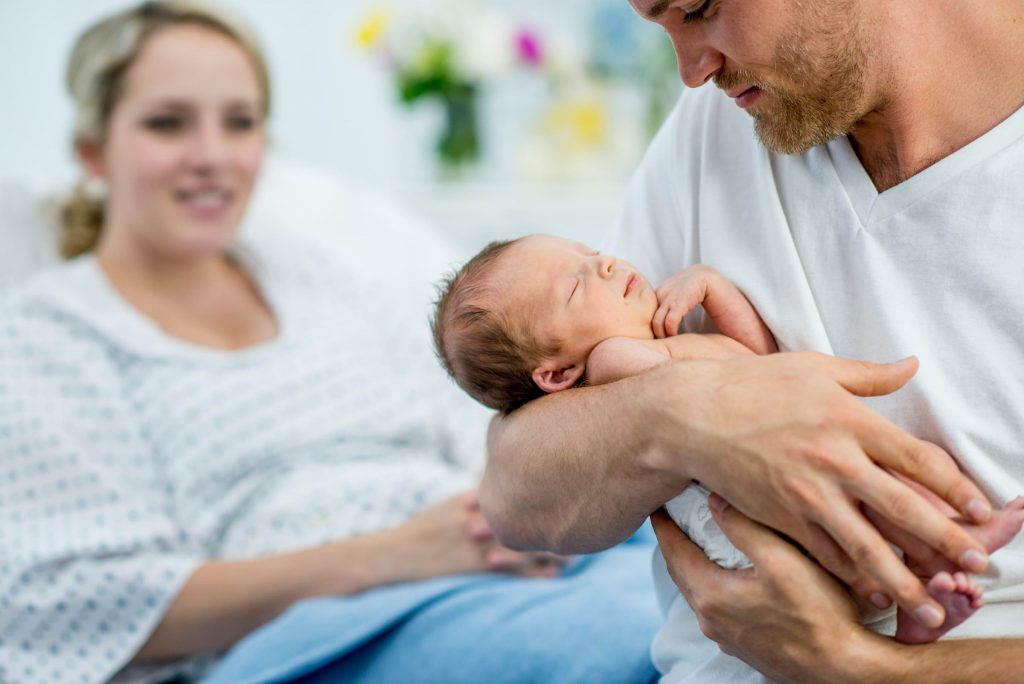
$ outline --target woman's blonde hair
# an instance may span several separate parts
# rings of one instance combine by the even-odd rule
[[[66,73],[66,85],[75,103],[74,144],[86,142],[99,145],[103,143],[111,115],[123,88],[125,74],[138,56],[146,40],[161,29],[182,24],[199,25],[218,32],[234,40],[250,58],[262,91],[264,116],[270,112],[270,88],[269,73],[263,53],[253,35],[242,22],[209,5],[183,0],[153,0],[117,13],[99,21],[84,32],[73,46]],[[98,241],[104,220],[104,199],[84,180],[74,190],[62,208],[61,215],[63,227],[60,244],[62,254],[66,259],[90,251]]]

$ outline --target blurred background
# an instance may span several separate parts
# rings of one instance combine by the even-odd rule
[[[350,180],[390,192],[437,225],[469,253],[491,239],[544,231],[596,243],[617,216],[629,175],[680,89],[670,46],[660,29],[636,18],[625,0],[332,0],[221,0],[219,4],[246,19],[257,33],[269,57],[274,89],[270,132],[273,156],[330,171]],[[20,182],[41,194],[67,187],[79,175],[70,153],[71,105],[62,85],[64,64],[75,36],[97,17],[128,4],[120,0],[0,0],[0,180]]]

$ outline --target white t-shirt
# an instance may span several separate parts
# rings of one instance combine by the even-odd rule
[[[998,506],[1024,492],[1024,277],[1024,110],[1019,110],[982,137],[895,187],[879,194],[845,137],[794,156],[770,155],[755,138],[751,119],[717,89],[708,87],[686,92],[656,139],[634,181],[622,222],[605,243],[609,252],[631,260],[656,283],[692,263],[712,265],[737,284],[755,306],[784,351],[811,350],[857,359],[890,362],[914,353],[921,361],[920,371],[907,386],[890,396],[866,400],[870,406],[911,434],[944,446]],[[982,578],[987,606],[947,637],[1024,636],[1024,536],[992,555],[991,570]],[[731,681],[725,670],[691,670],[703,653],[692,615],[663,569],[657,577],[663,596],[672,601],[671,619],[653,647],[656,664],[668,675],[664,681]],[[705,330],[707,323],[699,313],[686,320],[692,330]],[[718,653],[711,668],[731,659]],[[676,647],[685,638],[693,639],[694,647]],[[734,681],[758,681],[737,673]]]

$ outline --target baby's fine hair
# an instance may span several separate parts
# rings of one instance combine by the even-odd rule
[[[524,321],[517,321],[500,304],[510,298],[510,292],[498,292],[492,281],[493,270],[499,259],[517,240],[492,242],[454,273],[445,278],[439,285],[434,314],[431,321],[435,350],[443,366],[459,386],[475,399],[486,406],[507,413],[544,394],[532,379],[532,368],[539,360],[557,351],[544,348],[527,329]]]

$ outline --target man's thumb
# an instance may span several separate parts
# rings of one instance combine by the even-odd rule
[[[867,361],[836,359],[837,363],[834,376],[837,382],[848,391],[859,396],[879,396],[889,394],[903,387],[917,372],[919,365],[917,357],[911,356],[892,363],[880,364]]]

